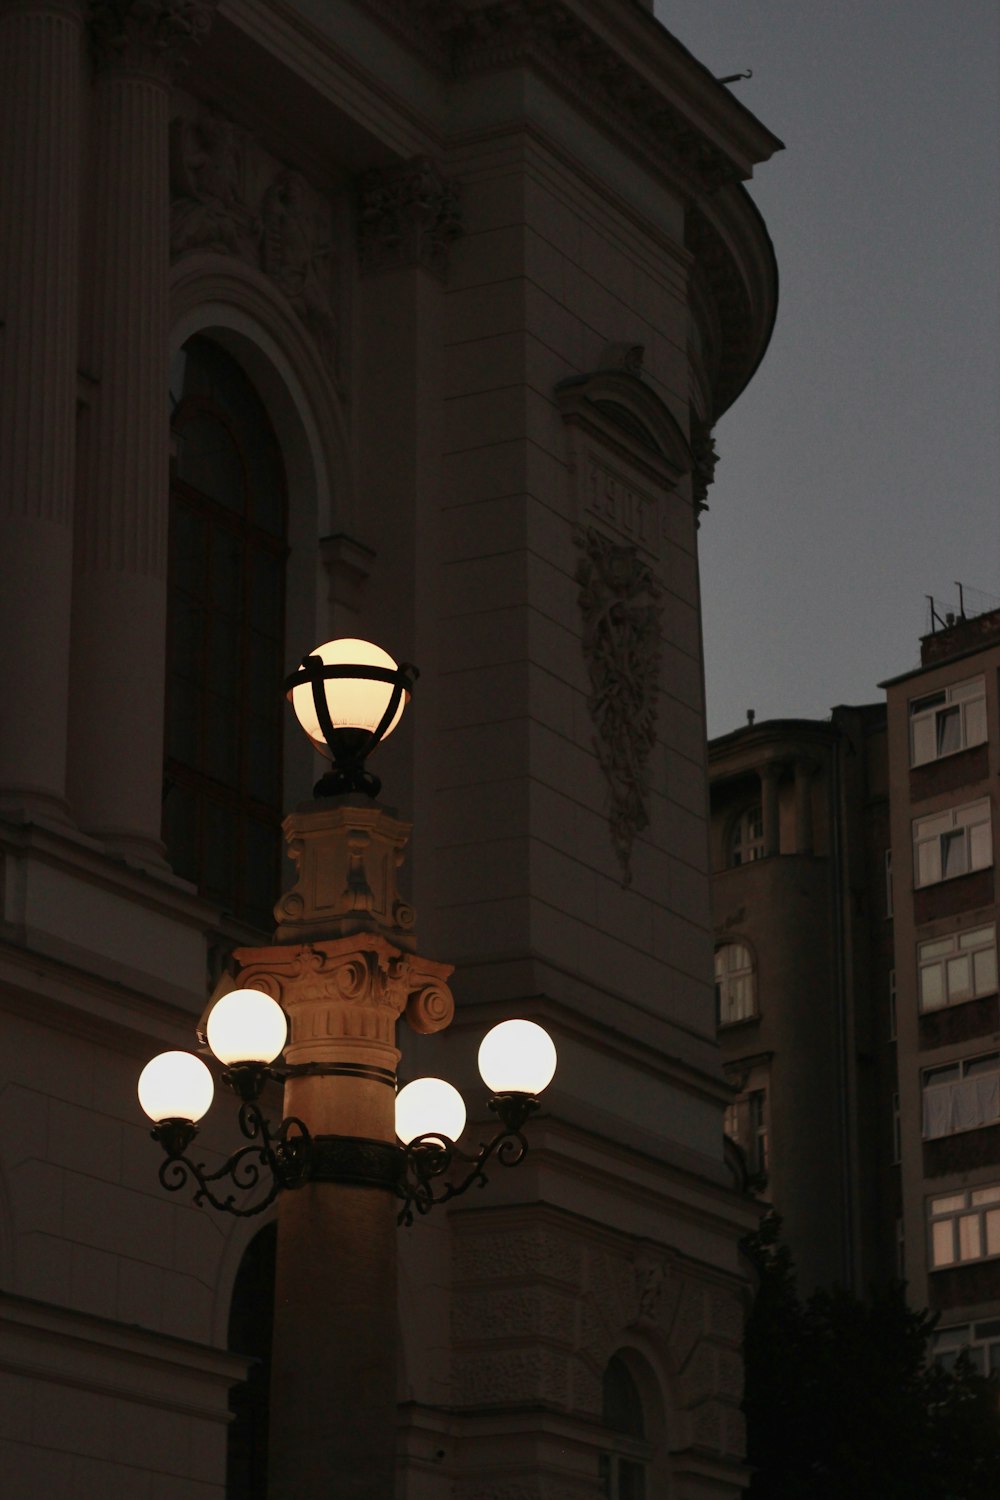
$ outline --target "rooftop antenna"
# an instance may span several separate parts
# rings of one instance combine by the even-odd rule
[[[959,617],[964,620],[966,617],[964,603],[964,597],[963,586],[961,582],[955,580],[955,585],[959,592]]]
[[[752,69],[747,69],[745,71],[717,78],[717,82],[721,84],[730,84],[744,79],[748,79],[753,76]]]

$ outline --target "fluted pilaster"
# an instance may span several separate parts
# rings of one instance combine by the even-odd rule
[[[184,44],[196,36],[212,7],[189,0],[162,0],[153,4],[95,0],[91,28],[96,60],[90,296],[84,346],[85,365],[97,382],[87,429],[76,537],[70,787],[80,825],[120,850],[154,861],[163,859],[160,841],[168,516],[167,285],[169,265],[168,127],[170,74]]]
[[[0,5],[0,436],[0,513],[2,517],[5,584],[0,594],[0,802],[65,815],[67,714],[78,338],[81,71],[83,58],[83,8],[72,0],[23,0]]]

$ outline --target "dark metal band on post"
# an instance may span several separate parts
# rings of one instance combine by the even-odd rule
[[[361,1063],[334,1063],[311,1062],[289,1065],[273,1070],[273,1076],[280,1079],[314,1076],[337,1076],[367,1079],[394,1088],[397,1080],[394,1070]]]
[[[309,1176],[311,1181],[349,1185],[379,1187],[399,1195],[406,1167],[405,1150],[397,1144],[375,1139],[329,1135],[312,1137]]]

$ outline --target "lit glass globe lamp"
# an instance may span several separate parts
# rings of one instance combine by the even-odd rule
[[[500,1127],[492,1139],[481,1144],[475,1156],[459,1150],[457,1144],[466,1124],[466,1109],[458,1091],[444,1080],[426,1077],[415,1080],[399,1091],[396,1100],[396,1132],[405,1153],[406,1205],[400,1219],[411,1223],[413,1210],[421,1214],[478,1184],[486,1185],[485,1167],[491,1158],[502,1167],[516,1166],[524,1157],[528,1145],[521,1128],[539,1105],[538,1095],[549,1085],[556,1069],[556,1049],[546,1031],[533,1022],[512,1019],[491,1029],[480,1047],[479,1064],[482,1077],[493,1093],[488,1106],[499,1117]],[[471,1165],[464,1180],[439,1182],[457,1157]]]
[[[411,664],[399,664],[386,652],[369,641],[343,637],[315,648],[285,680],[286,694],[303,729],[315,749],[332,761],[332,767],[313,788],[316,797],[356,793],[377,797],[382,782],[365,767],[366,758],[397,727],[419,672]]]
[[[211,1105],[214,1095],[214,1082],[210,1070],[200,1058],[183,1051],[173,1050],[159,1054],[146,1064],[139,1077],[138,1094],[141,1107],[154,1124],[153,1135],[163,1146],[169,1157],[180,1156],[197,1134],[197,1124]]]
[[[480,1046],[478,1060],[480,1074],[492,1094],[489,1105],[508,1129],[518,1131],[528,1118],[539,1106],[539,1096],[551,1081],[556,1071],[557,1059],[556,1049],[547,1031],[536,1023],[521,1019],[513,1019],[498,1024],[489,1031]]]
[[[221,997],[210,1011],[206,1026],[206,1038],[213,1054],[223,1066],[223,1078],[243,1100],[256,1099],[260,1094],[270,1066],[283,1050],[287,1039],[287,1019],[279,1004],[262,991],[251,989],[236,989]]]

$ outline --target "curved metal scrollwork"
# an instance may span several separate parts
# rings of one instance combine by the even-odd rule
[[[172,1193],[194,1183],[194,1201],[243,1218],[262,1213],[284,1189],[298,1189],[311,1180],[384,1188],[403,1201],[396,1222],[411,1226],[415,1216],[487,1182],[485,1168],[491,1160],[504,1168],[518,1165],[529,1148],[521,1127],[538,1107],[538,1099],[524,1094],[498,1094],[489,1101],[489,1108],[500,1117],[501,1129],[472,1156],[460,1150],[449,1138],[432,1133],[416,1137],[405,1147],[385,1141],[345,1136],[311,1136],[302,1120],[288,1116],[273,1130],[251,1093],[259,1092],[263,1079],[275,1071],[258,1069],[254,1076],[230,1073],[226,1080],[240,1096],[239,1129],[248,1144],[238,1149],[214,1172],[186,1154],[198,1131],[188,1120],[162,1120],[151,1132],[167,1154],[158,1172],[161,1185]],[[457,1161],[471,1168],[458,1182],[447,1175]],[[215,1191],[228,1184],[230,1191]]]
[[[414,1212],[423,1216],[435,1206],[463,1194],[474,1186],[484,1187],[488,1180],[484,1169],[491,1158],[501,1167],[514,1167],[522,1161],[528,1150],[528,1142],[520,1128],[538,1107],[538,1099],[522,1094],[500,1094],[489,1100],[489,1108],[500,1117],[502,1127],[490,1141],[482,1144],[474,1157],[462,1151],[449,1138],[431,1133],[416,1137],[405,1147],[405,1172],[396,1191],[404,1201],[396,1222],[410,1226],[414,1220]],[[455,1161],[467,1163],[472,1168],[461,1181],[443,1180]]]
[[[309,1177],[312,1142],[304,1123],[296,1117],[284,1118],[274,1133],[255,1100],[243,1100],[238,1117],[240,1132],[249,1143],[232,1154],[220,1168],[211,1172],[184,1154],[194,1135],[193,1126],[181,1131],[175,1127],[186,1122],[164,1121],[151,1132],[168,1153],[158,1172],[161,1184],[167,1191],[180,1191],[193,1179],[196,1186],[194,1201],[198,1205],[206,1201],[218,1210],[246,1218],[258,1214],[273,1202],[281,1190],[301,1186]],[[265,1195],[245,1205],[237,1204],[237,1195],[251,1198],[262,1183],[268,1183]],[[214,1184],[232,1184],[232,1191],[223,1196],[214,1192]]]

